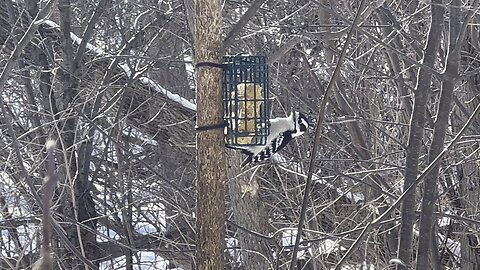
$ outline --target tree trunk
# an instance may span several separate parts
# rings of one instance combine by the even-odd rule
[[[229,170],[228,185],[228,189],[230,197],[230,201],[235,223],[250,231],[265,235],[268,235],[268,219],[267,212],[260,196],[260,179],[250,173],[243,173],[239,167],[233,167],[236,164],[240,164],[240,154],[232,152],[229,156],[229,163],[232,167]],[[267,240],[255,235],[241,230],[237,230],[237,235],[241,249],[242,262],[245,270],[268,269],[272,268],[272,252]]]
[[[449,26],[450,30],[450,44],[445,73],[448,77],[443,80],[439,104],[434,129],[433,137],[429,152],[429,162],[432,162],[439,153],[443,150],[445,137],[448,125],[451,105],[453,98],[453,93],[460,64],[460,53],[463,40],[457,40],[460,29],[459,13],[458,13],[461,2],[457,0],[452,3],[450,15],[450,22]],[[435,219],[433,213],[437,196],[436,191],[440,168],[440,163],[436,165],[425,179],[422,203],[421,211],[420,224],[419,241],[417,255],[417,264],[416,269],[428,269],[430,260],[434,269],[441,269],[439,256],[431,256],[429,261],[429,253],[438,254],[437,235],[431,232],[436,232]]]
[[[224,269],[225,233],[225,181],[226,177],[223,127],[198,132],[196,137],[197,149],[197,178],[196,189],[197,193],[196,218],[196,230],[197,235],[195,263],[197,269]],[[222,23],[221,10],[221,0],[197,0],[195,4],[195,63],[207,62],[222,63],[223,49],[221,30]],[[203,66],[196,69],[197,90],[196,94],[197,106],[197,127],[204,127],[223,123],[222,78],[222,69],[217,67]]]
[[[426,107],[429,96],[432,78],[431,72],[422,66],[418,72],[417,85],[415,89],[415,99],[413,112],[410,127],[407,150],[405,178],[403,188],[404,191],[414,184],[418,174],[419,158],[423,135],[424,126],[426,122]],[[399,235],[398,258],[410,266],[412,251],[413,227],[415,220],[415,211],[416,207],[415,196],[415,189],[413,189],[405,198],[402,204],[401,211],[401,219],[402,221]],[[426,48],[424,53],[423,64],[428,67],[433,67],[437,54],[440,42],[443,25],[443,19],[444,9],[441,0],[436,0],[431,2],[431,21]],[[397,264],[397,270],[407,269],[404,265]]]
[[[76,138],[77,120],[74,116],[73,110],[78,89],[78,64],[75,60],[75,54],[73,44],[71,37],[72,28],[71,13],[71,5],[70,0],[60,0],[58,6],[60,18],[62,53],[65,70],[61,69],[60,74],[63,114],[66,119],[63,123],[63,128],[60,138],[62,142],[65,166],[65,174],[66,184],[71,186],[72,192],[67,192],[64,194],[65,198],[62,202],[62,211],[64,216],[72,218],[64,228],[68,238],[81,253],[84,256],[88,259],[94,258],[96,254],[96,212],[91,191],[91,184],[88,175],[89,159],[82,155],[83,151],[77,151],[75,146],[77,142]],[[73,269],[86,269],[85,264],[69,251],[67,251],[65,263],[66,267]],[[81,144],[78,148],[82,148],[85,146]]]
[[[480,174],[478,170],[478,162],[470,162],[462,165],[464,178],[460,182],[460,194],[466,203],[465,204],[465,211],[464,215],[472,217],[478,215],[479,200],[480,194],[478,187],[480,184]],[[476,270],[480,269],[480,238],[478,235],[478,230],[474,230],[478,225],[473,226],[462,226],[464,230],[461,235],[460,239],[461,247],[461,259],[460,264],[462,270]],[[480,159],[478,153],[475,158]]]

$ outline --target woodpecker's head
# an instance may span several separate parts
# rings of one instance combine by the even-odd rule
[[[300,112],[295,111],[293,112],[292,112],[291,116],[295,122],[295,131],[292,135],[292,137],[296,137],[301,135],[305,133],[307,130],[309,126],[309,123],[307,118],[304,114]]]

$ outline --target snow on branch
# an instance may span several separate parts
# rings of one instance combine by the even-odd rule
[[[188,100],[177,94],[175,94],[164,88],[154,81],[147,77],[141,76],[143,77],[139,77],[139,81],[143,84],[149,87],[159,93],[165,96],[169,99],[179,104],[185,108],[195,111],[196,109],[196,104]],[[100,56],[112,56],[101,49],[97,47],[90,43],[87,43],[86,48]],[[129,76],[132,74],[131,70],[126,64],[121,64],[120,66],[125,73]],[[49,26],[55,28],[60,29],[60,26],[54,22],[50,20],[45,20],[44,23]],[[70,33],[71,38],[75,43],[80,44],[82,39],[74,34],[75,33]]]

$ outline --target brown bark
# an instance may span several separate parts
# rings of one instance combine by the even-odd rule
[[[267,211],[260,195],[260,181],[262,180],[255,176],[255,169],[252,176],[251,170],[242,174],[240,168],[235,166],[241,163],[239,153],[230,153],[229,160],[230,167],[228,181],[228,189],[230,198],[230,202],[235,223],[248,230],[265,235],[269,233]],[[245,270],[268,269],[272,267],[272,252],[268,242],[256,235],[241,230],[237,230],[238,239],[241,248],[242,260],[244,264]]]
[[[196,140],[197,144],[196,220],[196,230],[197,235],[195,263],[197,269],[224,269],[225,233],[225,191],[224,187],[226,178],[224,140],[223,128],[197,132]],[[222,20],[221,13],[221,0],[197,0],[195,4],[195,63],[208,62],[221,63],[223,54],[223,47],[221,33]],[[196,71],[197,90],[196,94],[197,106],[197,126],[207,126],[223,123],[222,80],[222,70],[215,67],[199,67]]]

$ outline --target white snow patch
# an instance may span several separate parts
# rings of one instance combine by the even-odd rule
[[[317,256],[315,255],[322,254],[329,254],[338,250],[346,250],[346,248],[339,245],[339,241],[335,241],[330,239],[327,239],[319,243],[317,250],[316,249],[313,253],[311,250],[311,254]]]
[[[99,226],[98,228],[98,232],[96,235],[96,240],[99,242],[104,242],[115,241],[120,240],[120,236],[113,230],[109,229],[108,228],[103,226]]]
[[[453,239],[448,238],[447,241],[446,245],[449,250],[458,258],[462,257],[461,256],[461,244],[457,241],[451,240]],[[445,241],[445,236],[439,233],[438,234],[438,241],[440,245],[443,245]]]
[[[355,204],[363,202],[365,200],[364,195],[364,194],[356,192],[356,193],[351,192],[347,192],[345,195],[348,199],[354,202]]]
[[[285,246],[291,246],[295,245],[297,234],[297,229],[286,229],[282,234],[282,245]],[[305,253],[305,250],[299,250],[297,254],[297,258],[303,258]]]

